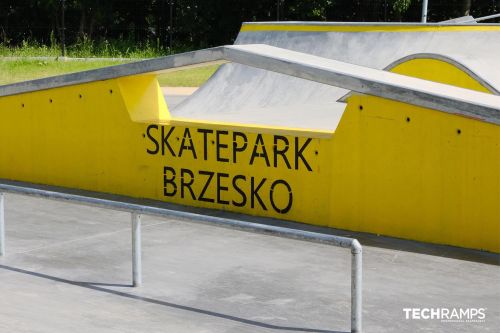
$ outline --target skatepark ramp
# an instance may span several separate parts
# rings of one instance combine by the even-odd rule
[[[404,66],[414,70],[406,75],[417,76],[431,80],[497,94],[500,89],[500,71],[492,70],[496,66],[500,44],[498,40],[498,26],[482,25],[464,27],[443,25],[374,24],[306,23],[271,23],[244,23],[235,45],[264,44],[377,69],[384,69],[392,64],[416,55],[420,58]],[[336,87],[238,64],[228,64],[221,67],[209,81],[183,103],[171,111],[172,115],[191,119],[210,120],[281,127],[336,131],[346,105],[337,101],[349,91],[340,87]],[[445,71],[465,71],[467,75],[451,74]],[[458,81],[467,79],[478,83],[468,85]]]
[[[48,185],[248,214],[435,243],[500,252],[500,76],[496,55],[500,47],[500,25],[402,24],[273,23],[243,24],[235,45],[220,47],[85,72],[19,83],[0,87],[0,178],[23,183]],[[225,63],[204,86],[178,106],[169,111],[155,78],[158,73],[207,63]]]

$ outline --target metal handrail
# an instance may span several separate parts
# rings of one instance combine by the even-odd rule
[[[464,24],[470,23],[483,21],[492,19],[500,17],[500,13],[498,13],[496,14],[490,15],[482,17],[476,18],[474,18],[470,20],[462,22],[459,23]]]
[[[12,193],[60,201],[71,202],[89,206],[112,209],[131,213],[132,227],[132,258],[133,286],[141,286],[142,280],[141,243],[141,214],[160,216],[172,216],[190,219],[190,222],[212,225],[249,232],[324,244],[339,247],[351,249],[351,332],[362,333],[362,246],[356,239],[345,237],[311,232],[288,228],[261,224],[194,213],[175,210],[89,196],[67,193],[60,191],[42,189],[25,186],[0,183],[0,256],[5,255],[5,225],[4,202],[4,193]]]

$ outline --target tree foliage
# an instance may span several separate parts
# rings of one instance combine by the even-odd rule
[[[46,45],[58,43],[64,27],[67,44],[82,44],[97,41],[112,41],[125,45],[147,45],[162,49],[172,46],[176,48],[197,48],[232,43],[242,23],[246,21],[275,21],[278,17],[283,20],[328,21],[420,21],[422,0],[227,0],[65,0],[65,23],[63,27],[62,20],[62,0],[0,0],[0,43],[8,45],[20,45],[24,40]],[[500,0],[429,0],[429,21],[438,21],[469,14],[478,17],[500,12]]]

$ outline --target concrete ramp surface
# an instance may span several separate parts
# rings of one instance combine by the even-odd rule
[[[500,30],[498,26],[486,25],[463,26],[457,25],[360,24],[287,22],[283,23],[269,22],[271,23],[244,23],[235,44],[265,44],[378,69],[383,69],[405,57],[425,53],[437,56],[445,56],[476,75],[483,85],[494,88],[497,93],[500,89],[500,71],[492,69],[498,66],[500,50]],[[335,131],[341,118],[346,105],[337,101],[348,92],[347,90],[238,64],[224,64],[204,86],[178,106],[171,110],[173,116],[202,120],[287,127],[296,128]]]

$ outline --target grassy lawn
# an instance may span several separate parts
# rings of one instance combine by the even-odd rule
[[[180,87],[197,87],[203,84],[217,69],[220,65],[212,65],[190,69],[183,70],[165,74],[159,75],[158,80],[161,86]]]
[[[110,61],[106,60],[86,61],[29,60],[12,60],[0,58],[0,85],[39,78],[104,67],[124,63],[123,61]],[[160,75],[159,78],[160,85],[165,86],[171,86],[196,87],[202,84],[214,73],[218,65],[209,66],[191,69]]]

